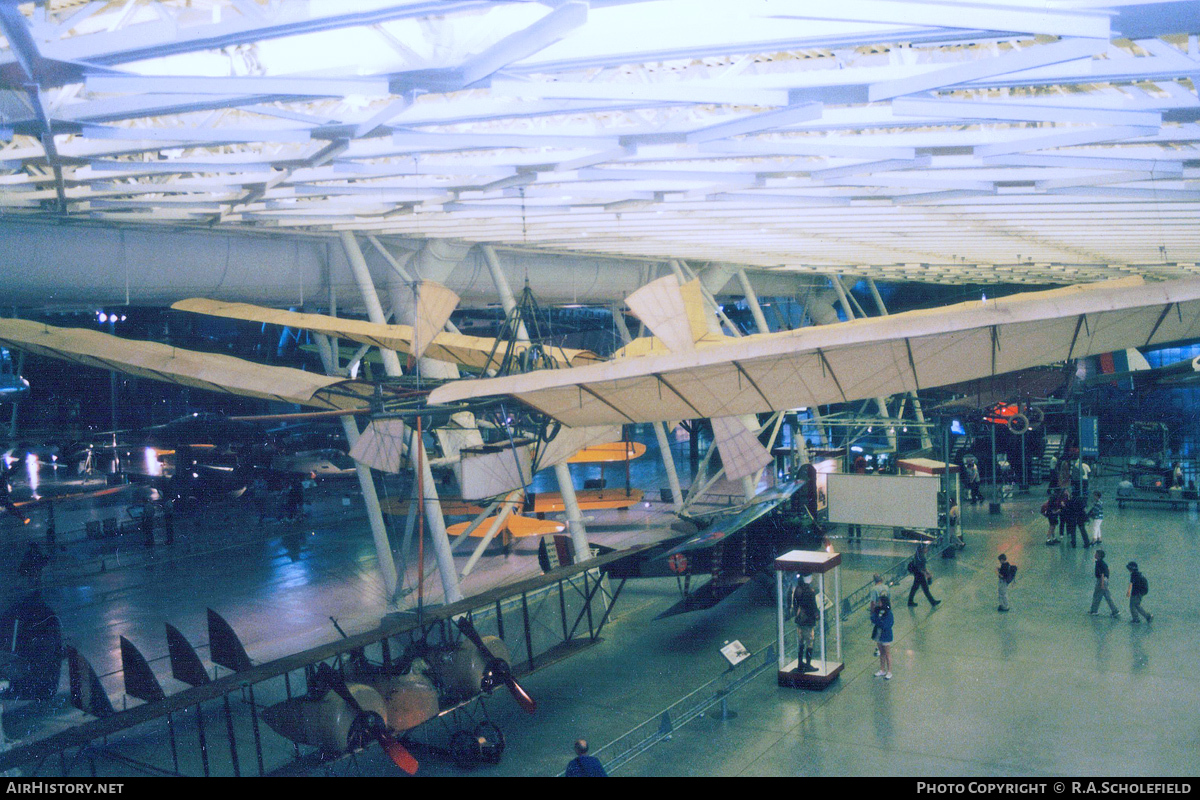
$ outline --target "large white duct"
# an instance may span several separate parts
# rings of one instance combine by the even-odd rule
[[[9,278],[0,284],[0,307],[93,309],[118,304],[157,306],[194,296],[271,305],[326,305],[331,284],[339,299],[339,314],[360,312],[361,299],[342,247],[335,236],[188,229],[114,228],[87,223],[0,222],[0,273]],[[621,301],[644,282],[646,261],[598,256],[544,253],[498,248],[505,273],[515,292],[528,280],[541,302],[607,305]],[[464,307],[496,302],[496,291],[480,248],[462,242],[379,237],[382,244],[396,256],[416,250],[409,263],[412,272],[445,284],[462,298]],[[759,295],[805,297],[814,278],[786,273],[749,272],[750,280]],[[365,248],[365,258],[376,284],[384,287],[396,273],[373,248]],[[705,270],[707,280],[729,286],[730,294],[741,294],[729,271]]]
[[[839,298],[835,290],[829,287],[811,291],[808,295],[800,297],[806,313],[812,324],[818,325],[831,324],[839,321],[838,313],[834,305]]]

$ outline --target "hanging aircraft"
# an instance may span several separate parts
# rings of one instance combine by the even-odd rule
[[[618,579],[676,576],[682,597],[680,602],[660,614],[658,618],[711,608],[770,567],[779,553],[794,549],[820,547],[822,537],[811,516],[804,511],[809,504],[809,479],[784,483],[761,492],[751,502],[687,517],[684,522],[694,531],[660,543],[653,548],[610,563],[604,568],[607,574]],[[707,577],[708,581],[695,588],[691,587],[692,577]]]
[[[162,495],[183,503],[237,498],[244,493],[255,471],[268,469],[276,451],[269,438],[256,426],[211,413],[193,413],[163,424],[144,428],[98,433],[88,441],[74,444],[69,448],[80,472],[89,474],[95,471],[121,475],[128,481],[154,487]]]
[[[471,367],[484,375],[501,365],[500,349],[507,355],[514,374],[440,382],[420,375],[378,383],[265,366],[222,355],[198,353],[149,342],[134,342],[90,330],[66,330],[24,320],[0,319],[0,345],[188,386],[342,411],[374,410],[374,417],[352,454],[360,463],[396,471],[407,449],[394,419],[436,416],[435,433],[447,457],[457,457],[464,500],[494,497],[528,484],[531,468],[560,462],[587,445],[616,440],[620,424],[709,417],[728,477],[751,477],[771,460],[744,420],[750,415],[928,389],[1142,345],[1200,337],[1200,279],[1150,283],[1130,278],[734,339],[713,334],[696,311],[703,304],[687,299],[701,289],[668,276],[643,286],[626,301],[652,332],[606,363],[587,352],[545,349],[511,339],[507,344],[442,331],[456,297],[442,287],[420,282],[409,325],[386,325],[204,300],[182,301],[177,309],[304,328],[344,339]],[[491,420],[495,443],[479,449],[479,425],[451,423],[462,412]]]
[[[1068,394],[1074,382],[1074,364],[1033,367],[1012,372],[969,381],[940,388],[939,393],[951,393],[955,398],[927,407],[927,412],[933,415],[976,413],[981,421],[1006,427],[1013,434],[1020,435],[1039,428],[1044,422],[1045,414],[1033,401],[1047,399],[1066,386]]]
[[[836,403],[975,380],[1120,349],[1131,342],[1146,344],[1195,337],[1200,282],[1193,280],[1150,283],[1134,278],[1009,296],[993,300],[732,339],[712,335],[687,296],[699,288],[668,275],[630,295],[629,304],[656,335],[636,342],[608,363],[585,351],[537,350],[530,343],[504,345],[533,371],[496,377],[447,381],[402,379],[381,384],[258,365],[229,356],[197,353],[148,342],[133,342],[90,330],[63,330],[23,320],[0,319],[0,345],[185,385],[330,409],[378,411],[354,455],[363,463],[386,461],[393,470],[405,445],[390,433],[386,413],[402,416],[438,414],[444,421],[461,411],[494,416],[502,427],[520,422],[531,441],[514,446],[511,426],[495,437],[510,445],[461,457],[460,482],[472,484],[474,499],[492,497],[528,482],[529,468],[513,458],[548,450],[569,450],[541,460],[546,465],[606,438],[622,423],[709,418],[730,477],[755,474],[770,458],[738,417],[808,405]],[[175,308],[291,326],[471,367],[484,374],[500,365],[497,342],[441,331],[455,301],[422,281],[422,296],[437,297],[438,312],[419,302],[410,325],[384,325],[204,300],[181,301]],[[436,431],[445,451],[455,457],[478,440],[478,427]],[[502,480],[476,481],[467,464],[485,464],[492,477],[502,463],[517,463]]]
[[[1089,359],[1080,367],[1079,376],[1085,386],[1112,384],[1128,389],[1140,389],[1152,387],[1179,388],[1189,387],[1200,383],[1200,356],[1174,362],[1158,367],[1152,367],[1144,356],[1136,349],[1132,348],[1095,359]]]

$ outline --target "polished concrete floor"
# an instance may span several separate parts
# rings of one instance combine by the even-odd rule
[[[1195,775],[1200,768],[1200,636],[1195,575],[1200,574],[1197,511],[1118,510],[1109,498],[1104,540],[1118,598],[1128,585],[1124,562],[1138,560],[1152,584],[1145,606],[1156,616],[1151,626],[1087,615],[1092,583],[1092,550],[1043,546],[1044,527],[1037,494],[1005,504],[999,516],[982,507],[963,509],[968,546],[956,559],[932,561],[939,607],[898,605],[893,681],[877,679],[863,611],[851,615],[844,627],[846,672],[824,693],[779,688],[769,669],[729,698],[735,718],[701,717],[621,768],[616,775]],[[46,574],[45,594],[62,618],[69,639],[91,659],[120,708],[118,635],[128,636],[150,658],[168,693],[183,688],[165,675],[162,623],[170,620],[195,642],[202,642],[205,606],[224,612],[258,662],[335,638],[330,615],[350,631],[370,628],[389,607],[374,569],[374,553],[357,505],[341,506],[342,487],[322,488],[307,525],[259,524],[243,510],[184,524],[174,547],[112,555],[103,573],[96,571],[95,553],[76,542]],[[771,589],[753,583],[712,610],[654,621],[678,596],[673,579],[629,583],[600,644],[530,676],[523,682],[539,701],[537,717],[525,717],[506,696],[489,700],[489,711],[506,732],[509,747],[501,764],[473,771],[479,775],[555,775],[569,759],[571,741],[585,735],[605,759],[615,753],[601,748],[722,672],[721,643],[738,638],[753,651],[771,644],[776,629]],[[591,539],[616,545],[668,535],[662,505],[615,516],[594,515]],[[538,569],[526,542],[510,557],[485,558],[467,593]],[[897,561],[890,545],[855,554],[857,547],[837,542],[846,552],[844,592]],[[999,551],[1020,567],[1009,614],[997,614],[995,565]],[[68,710],[46,723],[8,713],[4,726],[9,737],[49,731],[78,720]],[[390,774],[375,749],[335,768],[337,774]],[[436,758],[426,758],[423,775],[465,774]],[[18,589],[11,561],[2,566],[6,596]],[[17,540],[33,534],[5,522],[5,534]],[[893,593],[907,593],[907,579]]]
[[[893,680],[874,678],[877,664],[862,611],[851,616],[844,629],[846,671],[823,693],[779,688],[770,669],[729,698],[735,719],[704,715],[616,771],[619,776],[900,775],[914,776],[1195,775],[1200,769],[1200,630],[1196,627],[1200,598],[1193,589],[1200,566],[1197,511],[1118,510],[1110,492],[1103,543],[1123,617],[1090,616],[1093,550],[1045,546],[1040,494],[1016,499],[992,516],[985,506],[964,509],[968,546],[954,561],[933,560],[934,592],[940,607],[898,605]],[[770,590],[754,587],[708,612],[654,623],[649,618],[670,600],[670,585],[639,588],[601,646],[530,677],[529,689],[546,700],[535,729],[512,716],[506,760],[487,772],[512,775],[558,773],[569,758],[573,738],[587,736],[595,750],[660,712],[689,689],[716,675],[723,668],[717,650],[723,641],[738,637],[753,651],[774,638]],[[1137,560],[1152,584],[1145,605],[1155,616],[1153,624],[1131,625],[1124,600],[1128,560]],[[1008,614],[997,613],[996,556],[1003,551],[1020,569]],[[892,592],[907,595],[908,579]]]

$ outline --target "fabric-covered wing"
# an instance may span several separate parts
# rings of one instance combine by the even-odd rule
[[[243,303],[230,303],[199,298],[193,298],[173,303],[173,309],[203,314],[304,329],[387,349],[413,354],[414,330],[408,325],[383,325],[364,321],[274,309]],[[504,348],[495,348],[495,339],[457,334],[443,331],[436,334],[423,353],[425,357],[480,371],[497,367]],[[588,351],[547,347],[546,352],[561,366],[595,363],[602,359]],[[515,349],[522,351],[530,345],[518,344]]]
[[[19,319],[0,319],[0,345],[70,362],[194,388],[329,409],[345,410],[369,407],[373,385],[282,367],[265,366],[230,356],[186,350],[160,343],[129,340],[87,329],[67,329]]]
[[[685,418],[723,417],[872,398],[905,391],[915,391],[1119,349],[1200,337],[1200,279],[1149,283],[1133,278],[1016,295],[1004,298],[748,337],[688,353],[631,358],[587,367],[446,384],[431,393],[430,403],[444,403],[474,397],[508,395],[568,425],[597,425]]]

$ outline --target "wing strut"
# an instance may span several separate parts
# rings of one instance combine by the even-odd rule
[[[1171,309],[1176,304],[1172,303],[1168,303],[1163,309],[1162,313],[1161,313],[1147,338],[1144,346],[1148,346]]]

